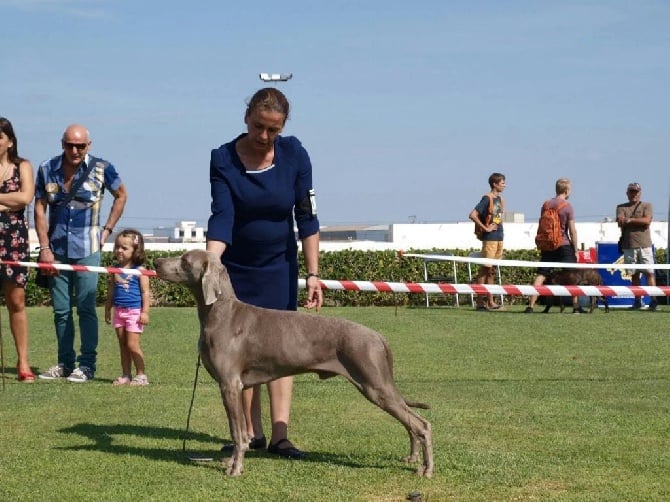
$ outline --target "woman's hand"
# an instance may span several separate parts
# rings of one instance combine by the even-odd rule
[[[306,280],[307,300],[305,304],[305,308],[310,309],[314,308],[319,311],[323,303],[323,294],[320,285],[318,277],[314,275],[309,275]]]

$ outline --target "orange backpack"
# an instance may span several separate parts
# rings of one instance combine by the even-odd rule
[[[490,224],[492,220],[494,208],[494,197],[491,193],[487,193],[482,196],[483,197],[487,196],[489,199],[489,203],[486,215],[480,214],[480,220],[486,227]],[[483,239],[484,230],[476,224],[475,225],[474,233],[479,240]],[[501,202],[501,213],[504,213],[504,200],[501,196],[500,200]],[[484,216],[484,218],[481,217]]]
[[[552,208],[549,200],[543,204],[540,217],[535,241],[537,248],[541,251],[552,251],[559,248],[563,238],[559,213],[560,209],[566,206],[569,202],[565,201]]]

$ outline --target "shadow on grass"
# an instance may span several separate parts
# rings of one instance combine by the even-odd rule
[[[169,460],[176,459],[186,461],[187,456],[184,452],[182,446],[186,431],[179,429],[122,424],[101,425],[97,424],[82,423],[61,429],[57,432],[65,434],[75,434],[88,439],[91,443],[57,448],[63,450],[86,451],[97,451],[120,455],[133,455],[158,460]],[[138,447],[127,445],[117,439],[121,436],[136,437],[181,441],[179,447],[174,449]],[[208,443],[219,443],[222,441],[217,437],[209,434],[189,432],[186,440]]]
[[[220,437],[209,434],[189,432],[183,449],[185,432],[179,429],[121,424],[105,425],[82,423],[57,431],[64,434],[75,434],[88,439],[91,443],[61,447],[56,449],[70,451],[95,451],[118,455],[131,455],[153,460],[170,461],[193,465],[220,465],[219,461],[225,456],[219,449],[223,442]],[[307,457],[299,462],[308,462],[323,463],[358,468],[388,469],[388,463],[371,464],[368,457],[359,454],[355,459],[350,456],[318,452],[308,452]],[[180,442],[179,447],[172,449],[131,446],[114,440],[120,436],[131,436],[154,439],[176,440]],[[249,450],[244,456],[249,458],[258,457],[272,458],[278,461],[287,461],[267,452]],[[216,449],[202,449],[195,451],[188,449],[188,442],[211,443],[216,445]],[[415,469],[415,465],[403,463],[399,458],[397,462],[401,464],[410,472]],[[192,462],[192,457],[199,457],[213,460]]]

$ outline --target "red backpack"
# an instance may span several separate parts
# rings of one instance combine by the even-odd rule
[[[560,209],[566,206],[569,202],[565,201],[552,208],[549,201],[545,201],[542,207],[541,214],[535,239],[536,246],[541,251],[552,251],[559,248],[563,238],[559,213]]]

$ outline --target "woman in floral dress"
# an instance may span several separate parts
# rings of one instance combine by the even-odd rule
[[[0,116],[0,261],[0,278],[9,316],[9,325],[14,338],[17,355],[17,375],[19,382],[32,383],[35,379],[28,360],[28,324],[25,303],[25,288],[28,276],[28,268],[3,264],[6,261],[19,261],[24,262],[29,260],[29,249],[28,226],[24,210],[34,198],[34,182],[33,169],[30,162],[18,156],[17,141],[11,122]]]

